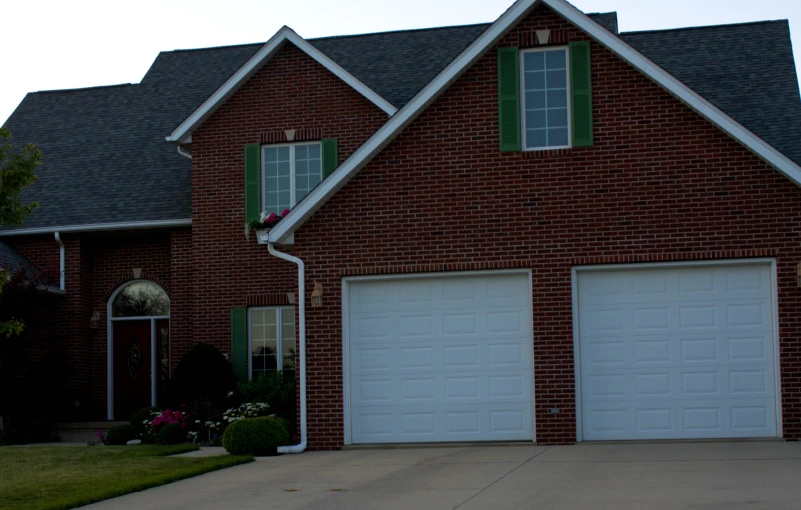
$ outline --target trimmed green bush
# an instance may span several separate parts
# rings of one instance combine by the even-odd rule
[[[252,402],[260,402],[267,403],[270,407],[270,413],[282,418],[290,423],[291,435],[295,429],[297,407],[296,402],[296,385],[294,371],[283,372],[279,370],[260,374],[252,380],[245,383],[238,384],[235,394],[235,405]]]
[[[136,428],[129,424],[122,424],[109,429],[107,436],[107,441],[109,445],[125,445],[129,441],[137,438],[138,434]]]
[[[290,437],[281,421],[273,417],[260,417],[234,421],[226,429],[223,436],[223,446],[231,455],[241,455],[270,456],[277,455],[277,448],[288,444]]]
[[[174,424],[167,424],[162,426],[156,436],[156,445],[171,445],[185,443],[187,442],[187,432],[181,425],[173,423]]]

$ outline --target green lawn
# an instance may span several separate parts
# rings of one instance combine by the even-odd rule
[[[182,445],[170,447],[142,446],[113,447],[107,446],[77,447],[0,447],[0,507],[4,510],[17,509],[34,510],[69,509],[236,465],[254,461],[251,456],[232,456],[185,458],[167,457],[173,454],[196,450],[196,445]]]

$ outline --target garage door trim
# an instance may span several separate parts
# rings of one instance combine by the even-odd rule
[[[742,265],[770,265],[771,277],[771,299],[773,310],[773,339],[774,379],[777,437],[782,438],[783,434],[781,387],[781,369],[779,353],[778,294],[776,258],[754,258],[752,259],[732,259],[659,263],[640,263],[575,266],[571,269],[572,305],[574,361],[576,425],[576,442],[583,442],[583,437],[581,387],[581,360],[579,330],[579,312],[578,279],[579,273],[607,271],[665,269],[688,267]]]
[[[388,281],[406,279],[421,279],[454,278],[481,276],[526,275],[528,281],[529,291],[529,304],[532,305],[532,271],[528,269],[513,269],[509,270],[496,270],[422,273],[410,273],[387,275],[351,276],[342,278],[342,292],[341,296],[342,308],[341,322],[342,326],[342,361],[343,401],[343,433],[344,445],[352,445],[351,427],[350,368],[349,316],[350,312],[348,300],[350,283],[369,281]],[[532,441],[536,441],[536,384],[534,384],[532,391],[532,426],[533,434]],[[530,312],[533,326],[533,304],[530,308]]]

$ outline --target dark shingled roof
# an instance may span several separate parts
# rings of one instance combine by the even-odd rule
[[[0,241],[0,268],[4,268],[14,272],[21,268],[26,268],[31,267],[31,263],[26,258],[20,254],[13,248],[6,244]]]
[[[6,123],[17,145],[33,141],[44,153],[44,164],[39,168],[40,180],[24,195],[41,203],[26,223],[24,229],[87,224],[182,219],[191,217],[191,163],[163,139],[263,45],[259,44],[161,52],[140,84],[28,94]],[[801,165],[801,105],[787,21],[778,21],[649,32],[621,33],[621,38]],[[308,41],[399,109],[490,25],[474,25],[314,39]],[[600,24],[616,34],[618,17],[613,13],[590,15]]]
[[[621,38],[775,148],[797,163],[801,165],[801,101],[788,21],[776,21],[655,31],[622,33]]]

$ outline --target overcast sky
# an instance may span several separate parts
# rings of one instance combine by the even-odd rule
[[[3,123],[23,98],[26,92],[139,82],[160,51],[259,42],[267,41],[282,25],[288,25],[305,38],[494,21],[514,0],[297,0],[290,2],[274,0],[198,0],[187,2],[140,0],[125,3],[113,0],[36,0],[16,1],[7,0],[1,5],[3,50],[0,65],[0,119]],[[778,19],[790,19],[796,59],[801,55],[801,0],[573,0],[574,5],[585,12],[618,11],[621,32]]]

